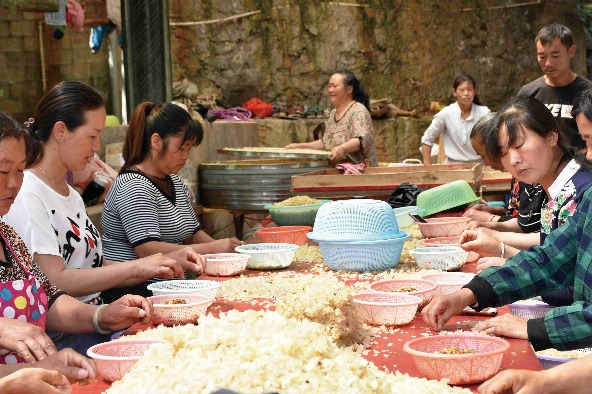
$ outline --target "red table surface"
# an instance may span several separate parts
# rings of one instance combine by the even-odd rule
[[[421,316],[417,315],[413,321],[407,325],[399,327],[399,331],[382,333],[376,337],[368,353],[364,357],[382,369],[393,372],[397,370],[415,377],[422,377],[417,370],[410,356],[403,351],[403,344],[410,340],[419,337],[424,333],[434,334],[424,322]],[[541,365],[527,340],[513,339],[507,339],[510,344],[510,348],[503,358],[501,369],[523,369],[537,371],[542,369]],[[484,316],[463,315],[452,318],[443,329],[450,331],[462,330],[469,331],[476,321],[481,321],[489,318]],[[261,306],[255,306],[243,301],[225,301],[218,299],[211,306],[214,314],[234,309],[241,311],[249,309],[261,309]],[[89,394],[101,393],[111,385],[107,382],[100,379],[87,386],[72,385],[72,393]],[[308,265],[300,263],[292,265],[288,270],[296,272],[306,272]],[[126,333],[131,334],[151,327],[137,324],[129,328]],[[475,263],[467,263],[460,271],[475,272]],[[203,275],[198,279],[205,279],[221,281],[228,280],[232,278],[220,278]],[[269,272],[251,271],[246,271],[244,275],[251,276],[269,274]],[[505,306],[498,309],[498,314],[509,313],[509,308]],[[479,384],[465,386],[476,393]],[[352,280],[345,280],[346,284]]]

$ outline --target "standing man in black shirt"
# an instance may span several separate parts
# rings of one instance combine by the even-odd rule
[[[574,99],[581,92],[587,88],[592,87],[592,82],[579,76],[571,70],[570,61],[576,50],[571,31],[566,27],[556,23],[544,26],[535,38],[538,62],[544,73],[543,76],[523,86],[518,93],[518,96],[529,96],[537,99],[547,106],[563,127],[569,138],[570,143],[574,148],[581,149],[585,148],[585,143],[579,135],[577,125],[571,114],[571,110]]]

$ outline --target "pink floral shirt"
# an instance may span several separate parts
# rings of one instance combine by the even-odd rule
[[[331,113],[327,122],[327,127],[322,139],[324,145],[324,149],[330,151],[335,147],[340,145],[348,141],[352,138],[358,138],[361,140],[362,150],[348,154],[344,161],[356,164],[362,163],[367,160],[369,166],[377,167],[376,148],[371,117],[369,112],[363,104],[355,102],[346,112],[342,118],[338,121],[335,120],[335,108]]]

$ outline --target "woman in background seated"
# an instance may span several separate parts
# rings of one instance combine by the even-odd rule
[[[96,306],[83,303],[67,295],[52,283],[33,260],[20,236],[6,223],[0,221],[0,317],[0,364],[30,363],[47,358],[56,352],[56,347],[45,333],[45,329],[68,333],[77,338],[76,343],[71,343],[75,349],[84,354],[90,345],[110,340],[109,330],[126,328],[139,321],[149,324],[152,311],[151,305],[146,299],[136,296],[127,296],[109,305]],[[6,216],[19,192],[23,180],[26,163],[26,146],[30,146],[29,137],[20,125],[0,110],[0,216]],[[46,365],[50,360],[38,366]]]
[[[52,283],[69,295],[89,304],[101,305],[100,292],[110,288],[138,284],[156,276],[170,278],[183,276],[183,270],[201,271],[201,257],[191,250],[182,251],[173,258],[158,254],[143,259],[114,264],[104,261],[101,238],[95,226],[88,217],[81,196],[66,183],[66,173],[83,169],[99,148],[99,137],[105,126],[106,113],[104,96],[91,87],[78,82],[65,81],[50,89],[40,100],[36,108],[34,119],[29,123],[30,143],[27,147],[27,170],[24,175],[20,192],[10,197],[15,198],[13,206],[3,219],[7,224],[11,225],[22,238],[38,265]],[[59,348],[71,347],[84,353],[86,348],[100,341],[108,340],[107,335],[98,338],[93,335],[72,335],[54,331],[50,336]]]
[[[194,212],[188,190],[177,174],[186,164],[191,149],[203,140],[203,131],[201,125],[192,119],[186,110],[175,104],[169,103],[156,104],[145,102],[138,105],[131,118],[123,150],[124,165],[106,198],[102,218],[104,233],[103,239],[106,259],[114,261],[122,261],[149,256],[155,253],[167,253],[179,251],[189,245],[196,253],[213,253],[234,252],[235,247],[242,243],[236,238],[214,240],[202,230]],[[133,288],[113,289],[102,293],[105,300],[117,298],[123,293],[144,294],[147,283],[143,283]]]
[[[362,84],[350,70],[342,70],[332,74],[328,84],[328,93],[330,101],[335,107],[330,114],[322,140],[305,143],[293,143],[284,147],[288,149],[309,149],[326,150],[331,152],[330,160],[334,162],[347,162],[358,164],[366,162],[370,166],[377,167],[375,142],[371,118],[369,110],[369,99],[363,88]]]

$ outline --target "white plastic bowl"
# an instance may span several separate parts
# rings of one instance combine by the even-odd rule
[[[250,257],[247,263],[247,268],[260,270],[273,269],[280,269],[288,267],[293,261],[295,253],[299,246],[297,245],[282,243],[260,243],[258,244],[254,244],[242,245],[235,248],[235,251],[239,253],[248,254]]]
[[[221,283],[209,280],[170,280],[168,281],[164,281],[153,283],[147,286],[148,290],[152,291],[153,295],[156,296],[174,294],[198,294],[208,296],[212,298],[215,298],[217,291],[221,287]]]
[[[446,271],[452,271],[460,269],[464,265],[467,260],[468,252],[459,247],[427,247],[423,248],[417,248],[409,251],[413,256],[418,267],[424,269],[436,269]]]
[[[409,215],[417,212],[418,208],[415,206],[407,206],[403,207],[395,208],[393,210],[399,227],[406,227],[411,225],[415,222],[413,218]]]

